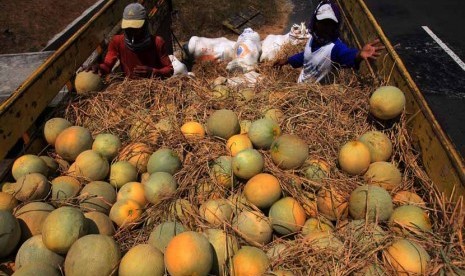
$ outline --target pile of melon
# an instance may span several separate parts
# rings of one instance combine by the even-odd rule
[[[323,274],[386,275],[430,274],[442,261],[430,239],[438,228],[429,210],[435,206],[416,194],[411,183],[421,183],[413,171],[422,169],[416,164],[406,163],[405,154],[412,154],[399,139],[404,122],[400,116],[404,110],[405,100],[403,93],[395,87],[381,87],[371,95],[359,87],[341,86],[298,85],[271,76],[254,89],[215,87],[213,78],[205,74],[205,79],[153,81],[125,81],[102,92],[72,103],[63,115],[46,121],[43,134],[49,146],[42,156],[27,154],[16,158],[11,169],[12,182],[2,183],[0,195],[0,258],[5,258],[0,269],[20,275],[98,275],[281,275],[319,275]],[[377,128],[366,119],[372,116],[377,125],[392,120],[390,129]]]

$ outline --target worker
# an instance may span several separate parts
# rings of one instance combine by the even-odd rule
[[[380,55],[380,51],[385,48],[379,43],[378,39],[363,46],[361,50],[350,48],[339,39],[339,30],[341,22],[340,12],[336,4],[330,0],[324,0],[319,3],[312,16],[309,26],[311,36],[306,44],[304,51],[289,57],[277,60],[274,65],[280,67],[289,63],[294,68],[298,68],[303,67],[298,79],[298,83],[305,82],[322,81],[334,67],[343,68],[354,68],[358,69],[362,60],[374,60]]]
[[[109,73],[119,59],[121,68],[125,75],[130,78],[166,78],[173,75],[173,69],[165,43],[164,39],[159,36],[152,36],[150,33],[145,9],[140,3],[133,3],[126,6],[124,10],[121,26],[124,34],[115,35],[109,43],[108,50],[103,63],[91,65],[84,70],[91,71],[104,75]]]

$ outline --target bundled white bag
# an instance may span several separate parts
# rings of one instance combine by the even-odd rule
[[[210,38],[194,36],[189,40],[187,49],[189,56],[198,61],[212,61],[214,60],[229,61],[233,59],[234,48],[235,42],[228,39],[224,37],[216,38]]]
[[[247,72],[253,70],[257,63],[261,53],[261,48],[260,37],[258,33],[254,31],[250,28],[246,28],[243,32],[239,37],[235,45],[234,50],[234,58],[227,66],[227,70],[230,71],[238,70],[243,72]]]
[[[174,55],[169,55],[174,71],[173,76],[184,75],[188,74],[187,66],[176,58]]]

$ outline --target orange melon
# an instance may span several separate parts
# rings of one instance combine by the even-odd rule
[[[402,232],[406,234],[410,232],[417,233],[419,234],[424,231],[428,232],[432,230],[432,226],[429,218],[426,212],[417,206],[411,205],[405,205],[396,208],[392,213],[389,219],[389,225],[392,230],[398,232]]]
[[[166,221],[156,226],[150,234],[149,238],[148,243],[158,249],[164,254],[167,246],[173,237],[177,235],[186,231],[186,229],[180,222],[174,221]]]
[[[164,257],[161,251],[154,247],[148,244],[139,244],[132,248],[125,254],[121,260],[118,271],[118,275],[121,276],[144,275],[161,276],[165,275],[165,270]]]
[[[270,261],[264,251],[258,248],[249,246],[243,246],[234,256],[232,261],[232,265],[231,269],[232,271],[231,275],[238,276],[248,275],[249,276],[256,276],[263,275],[268,269],[270,265]]]
[[[31,263],[37,263],[46,264],[56,268],[60,268],[64,262],[64,257],[48,249],[44,244],[42,240],[42,235],[35,235],[24,242],[19,249],[16,255],[15,260],[15,270],[19,269],[24,266]]]
[[[65,206],[52,211],[46,218],[43,223],[42,230],[42,239],[45,246],[52,251],[59,254],[66,254],[75,241],[76,241],[81,237],[87,234],[87,227],[84,215],[79,209],[72,207]]]
[[[273,120],[267,118],[263,118],[256,121],[252,122],[247,133],[247,134],[255,148],[269,149],[274,140],[278,138],[281,134],[281,130],[277,122]]]
[[[224,272],[226,268],[228,262],[239,249],[239,243],[236,238],[232,235],[228,234],[224,231],[219,229],[207,229],[204,233],[214,250],[213,254],[214,254],[212,270],[209,272],[212,274],[221,276],[225,274]]]
[[[383,221],[388,220],[392,213],[393,209],[392,199],[389,193],[384,189],[380,187],[376,186],[369,185],[365,185],[357,188],[351,193],[349,200],[349,212],[352,218],[357,219],[366,219],[369,221]]]
[[[264,160],[261,154],[257,150],[253,149],[245,149],[237,154],[237,155],[233,157],[232,162],[232,168],[234,175],[238,177],[246,180],[251,178],[256,175],[263,171],[264,164]]]
[[[370,156],[371,162],[386,161],[391,157],[392,153],[392,143],[388,137],[383,133],[379,131],[370,131],[363,134],[358,140],[367,146],[370,152]]]
[[[54,146],[57,136],[65,129],[72,126],[72,124],[67,120],[66,119],[57,117],[57,118],[48,119],[44,126],[44,136],[47,143],[53,146]]]
[[[157,172],[150,175],[149,179],[145,182],[144,187],[145,196],[147,200],[151,203],[155,204],[159,203],[162,198],[166,196],[175,192],[177,187],[177,182],[171,174],[164,172]]]
[[[273,228],[272,227],[271,222],[262,212],[254,211],[244,210],[237,215],[233,220],[232,226],[244,239],[252,241],[261,244],[265,245],[271,241]]]
[[[16,198],[11,194],[4,192],[0,192],[0,211],[7,211],[12,212],[14,208],[18,205],[18,202]]]
[[[137,181],[137,177],[138,175],[136,167],[133,166],[130,162],[126,161],[117,161],[111,165],[110,170],[109,182],[114,186],[119,189],[120,188],[124,185],[129,182],[133,182]]]
[[[413,192],[407,191],[400,191],[394,195],[393,198],[393,203],[397,204],[398,205],[413,205],[421,207],[426,207],[426,204],[420,196]]]
[[[93,139],[89,130],[83,127],[77,126],[72,126],[65,129],[60,133],[56,139],[55,144],[55,149],[58,154],[64,159],[68,161],[74,161],[79,154],[84,151],[92,148]]]
[[[203,203],[199,208],[200,216],[213,226],[222,226],[224,222],[228,223],[231,218],[233,211],[232,207],[226,199],[212,199]]]
[[[79,154],[76,158],[75,162],[71,166],[68,171],[70,175],[83,178],[92,181],[96,181],[105,179],[108,174],[109,170],[109,164],[106,158],[96,152],[92,150],[86,150]]]
[[[212,178],[215,182],[217,184],[222,187],[229,188],[233,187],[232,166],[232,158],[229,156],[221,156],[216,159],[215,159],[211,168],[211,172]]]
[[[98,275],[112,275],[117,268],[121,257],[121,252],[119,246],[111,236],[93,234],[82,237],[73,244],[65,258],[64,271],[66,276]]]
[[[100,234],[109,236],[113,236],[115,233],[115,229],[111,220],[106,214],[99,212],[94,211],[90,212],[84,213],[84,217],[85,216],[88,229],[88,234]]]
[[[174,175],[181,168],[182,164],[180,159],[176,152],[170,149],[166,148],[162,148],[153,153],[150,157],[147,166],[147,171],[151,174],[158,172],[165,172]]]
[[[14,179],[17,180],[23,176],[32,173],[38,173],[47,176],[49,170],[44,160],[42,160],[39,156],[27,154],[17,158],[13,164],[12,169],[12,174]]]
[[[9,211],[0,210],[0,258],[8,256],[16,247],[20,240],[21,236],[21,229],[18,221]]]
[[[245,149],[252,149],[253,147],[252,143],[246,134],[236,134],[238,135],[234,135],[229,138],[226,144],[226,147],[231,154],[232,156],[236,156],[239,152]]]
[[[14,194],[16,199],[23,202],[28,201],[41,199],[45,199],[50,191],[51,187],[49,182],[45,176],[41,174],[37,173],[31,173],[20,177],[17,181],[12,187],[14,190]]]
[[[119,190],[117,194],[117,202],[118,200],[127,199],[131,199],[137,202],[142,207],[146,206],[147,201],[145,197],[144,185],[138,182],[129,182],[125,184],[119,189]]]
[[[398,88],[393,86],[383,86],[374,91],[374,92],[371,96],[369,102],[370,107],[370,111],[375,117],[379,119],[386,120],[392,119],[400,115],[404,111],[406,101],[404,93]]]
[[[285,134],[276,139],[271,146],[270,150],[272,159],[275,164],[280,168],[286,170],[292,169],[296,169],[302,166],[308,157],[309,151],[308,146],[305,141],[304,141],[295,135]]]
[[[51,205],[47,203],[41,202],[31,202],[24,205],[20,208],[16,210],[15,215],[20,225],[21,229],[21,240],[24,241],[28,239],[33,236],[38,235],[42,233],[42,227],[44,222],[47,217],[55,208]]]
[[[64,200],[77,196],[81,188],[81,185],[79,181],[75,178],[71,176],[59,176],[51,181],[52,187],[52,200]]]
[[[281,197],[282,191],[279,181],[276,177],[270,174],[265,173],[261,173],[256,175],[249,179],[244,187],[243,193],[247,200],[249,202],[262,209],[268,208],[272,206]]]
[[[141,217],[142,213],[142,208],[136,201],[129,199],[124,199],[122,200],[116,201],[113,205],[110,210],[109,217],[117,226],[122,227],[127,226],[133,223],[138,221]]]
[[[302,195],[301,199],[300,197],[300,202],[306,213],[309,217],[317,217],[318,209],[316,201],[316,198],[314,194],[309,192],[303,191],[301,191]]]
[[[369,184],[379,186],[389,191],[396,189],[401,184],[402,180],[402,175],[398,168],[393,164],[388,162],[381,161],[375,162],[370,165],[367,171],[364,175],[364,179]]]
[[[112,205],[116,200],[117,195],[114,186],[106,182],[102,181],[93,181],[84,186],[80,193],[81,197],[84,199],[80,204],[81,209],[85,211],[96,211],[108,214]]]
[[[331,187],[330,189],[320,189],[317,195],[316,201],[318,210],[323,216],[332,221],[341,220],[346,218],[348,214],[348,201],[345,195],[335,189]]]
[[[83,95],[93,91],[99,91],[103,86],[102,80],[100,76],[90,71],[82,71],[76,74],[75,83],[75,87],[77,94]]]
[[[189,140],[201,139],[205,137],[205,131],[203,126],[199,123],[194,121],[184,123],[181,127],[181,131],[184,137]]]
[[[117,156],[122,144],[120,140],[116,135],[108,133],[103,133],[97,135],[92,145],[92,150],[98,153],[107,159],[111,161],[113,159]]]
[[[207,275],[211,270],[213,263],[213,251],[209,242],[206,237],[199,233],[191,231],[180,233],[180,234],[172,238],[172,239],[167,246],[164,257],[165,263],[167,270],[172,276],[185,275]]]
[[[383,256],[394,269],[397,275],[406,275],[404,276],[415,274],[425,275],[427,271],[430,260],[430,256],[424,248],[416,242],[405,239],[400,239],[395,241],[392,245],[383,251]]]
[[[299,231],[305,223],[306,219],[306,215],[304,210],[298,201],[291,197],[286,197],[279,200],[272,205],[269,211],[269,217],[271,220],[273,229],[280,234],[284,235],[288,235],[295,232]]]
[[[207,122],[207,130],[209,134],[213,136],[217,136],[224,139],[228,139],[232,136],[236,134],[240,133],[240,126],[239,121],[237,116],[234,112],[230,110],[223,109],[215,111],[208,119]]]
[[[371,162],[370,152],[367,146],[363,143],[359,141],[350,141],[342,146],[339,152],[339,156],[338,158],[341,169],[346,172],[352,175],[356,175],[363,174],[368,168]]]
[[[149,159],[152,152],[151,148],[146,144],[138,142],[127,145],[120,153],[119,156],[119,160],[127,161],[133,165],[137,169],[138,173],[143,173],[147,172],[147,164]]]

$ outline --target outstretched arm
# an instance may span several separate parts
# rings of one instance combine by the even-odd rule
[[[384,48],[385,50],[385,46],[381,43],[379,39],[377,39],[373,41],[364,45],[362,49],[359,51],[356,57],[356,63],[359,64],[363,60],[375,60],[382,54],[380,53]]]

